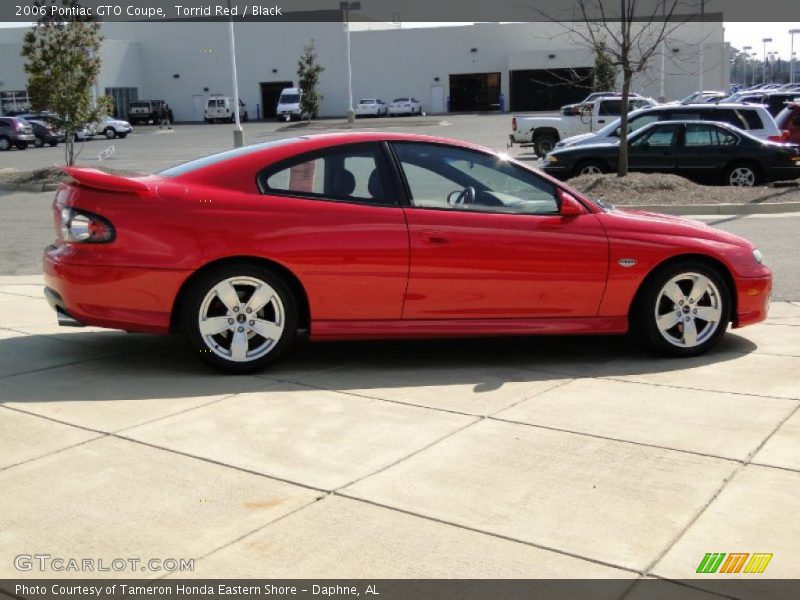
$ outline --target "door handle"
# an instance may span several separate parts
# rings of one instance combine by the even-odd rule
[[[601,124],[605,123],[605,119],[599,119],[596,121],[600,124]]]
[[[441,245],[449,243],[449,240],[446,235],[438,231],[423,231],[422,234],[423,237],[428,243],[436,245]]]

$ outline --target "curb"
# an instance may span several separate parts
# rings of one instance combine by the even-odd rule
[[[782,203],[745,204],[703,204],[681,205],[618,205],[617,208],[623,209],[647,211],[673,215],[737,215],[772,214],[800,212],[800,202],[784,202]]]
[[[44,183],[0,183],[0,190],[21,191],[39,192],[54,191],[58,189],[59,183],[46,182]]]

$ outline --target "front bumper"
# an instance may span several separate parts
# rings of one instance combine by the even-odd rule
[[[13,142],[33,142],[36,140],[36,136],[33,134],[18,134],[13,138]]]
[[[738,278],[736,282],[737,304],[736,314],[732,324],[735,329],[763,321],[767,318],[772,289],[772,278],[771,274],[758,277]]]

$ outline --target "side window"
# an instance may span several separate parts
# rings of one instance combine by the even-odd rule
[[[634,140],[631,145],[635,147],[666,147],[674,145],[681,125],[667,125],[665,126],[657,126],[652,131],[641,136]]]
[[[718,145],[718,140],[716,134],[717,129],[704,125],[686,125],[685,144],[687,147],[710,146]]]
[[[370,143],[341,146],[320,151],[266,168],[257,176],[262,193],[269,194],[295,196],[360,203],[395,205],[396,201],[390,175],[379,144]]]
[[[747,125],[747,129],[763,129],[764,125],[758,113],[758,111],[750,109],[740,109],[739,112],[744,119]]]
[[[598,113],[599,116],[619,116],[621,113],[621,100],[609,100],[607,101],[601,101]]]
[[[737,111],[728,109],[712,110],[706,117],[705,120],[725,122],[742,129],[747,129],[747,124]]]
[[[496,157],[464,149],[441,145],[398,142],[393,147],[404,172],[414,206],[422,208],[517,214],[556,214],[558,210],[555,186],[527,170]]]
[[[654,122],[658,120],[658,113],[652,113],[650,114],[646,114],[635,117],[629,121],[628,126],[628,131],[633,132],[650,123]]]

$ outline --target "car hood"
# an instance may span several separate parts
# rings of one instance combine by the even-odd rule
[[[609,231],[634,236],[638,234],[651,234],[701,239],[744,248],[752,249],[756,246],[750,241],[735,235],[712,227],[702,222],[683,217],[638,210],[634,207],[628,208],[615,207],[604,213],[603,220]]]
[[[558,149],[570,147],[576,145],[582,145],[588,143],[592,140],[596,138],[596,133],[586,133],[568,137],[558,143],[556,147]]]
[[[560,156],[568,156],[577,153],[584,154],[587,152],[613,150],[618,149],[619,144],[614,142],[603,141],[589,144],[584,144],[556,149],[550,154]]]

